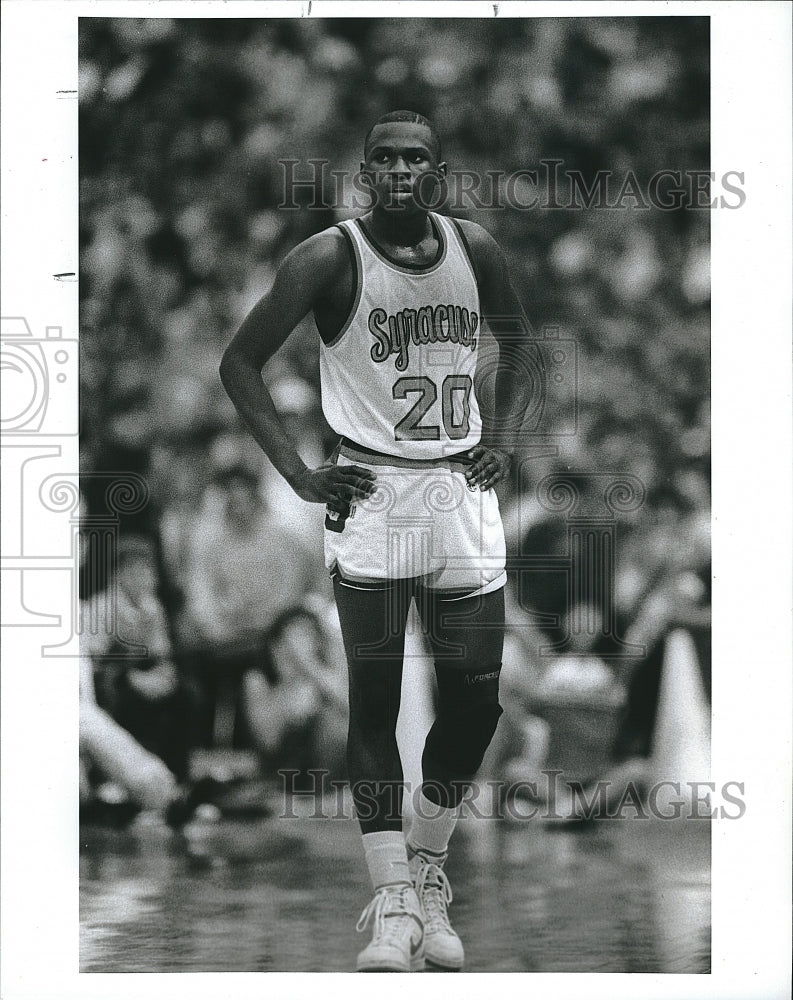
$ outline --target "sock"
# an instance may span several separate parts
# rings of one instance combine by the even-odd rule
[[[445,855],[459,815],[459,807],[449,809],[438,805],[427,799],[421,791],[408,837],[407,848],[411,856],[420,851],[438,856]]]
[[[375,890],[385,885],[394,884],[410,884],[411,880],[403,835],[401,831],[389,830],[363,834],[362,839],[366,861],[372,883]]]

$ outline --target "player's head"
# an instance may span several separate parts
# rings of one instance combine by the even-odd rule
[[[361,165],[362,175],[373,190],[379,205],[387,209],[413,210],[424,207],[437,189],[437,181],[446,175],[446,164],[441,161],[441,143],[437,132],[429,120],[416,112],[401,110],[391,112],[378,119],[367,133],[364,144],[364,159]]]
[[[436,163],[440,163],[442,155],[440,138],[434,126],[429,119],[417,112],[406,110],[396,110],[381,116],[371,127],[364,140],[364,158],[366,159],[371,148],[375,137],[380,126],[398,123],[417,126],[421,126],[426,131],[429,145],[435,157]]]

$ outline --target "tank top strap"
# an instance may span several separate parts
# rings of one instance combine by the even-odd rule
[[[466,266],[475,285],[478,285],[475,269],[469,246],[458,220],[451,217],[446,217],[435,213],[431,213],[436,223],[443,231],[449,250],[449,254],[454,256]]]
[[[356,219],[345,219],[335,225],[340,229],[351,239],[358,250],[359,254],[363,251],[366,251],[366,242],[361,232]]]

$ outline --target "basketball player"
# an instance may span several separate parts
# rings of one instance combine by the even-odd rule
[[[254,436],[299,497],[326,505],[325,557],[332,576],[349,669],[348,771],[374,896],[357,925],[361,931],[373,920],[373,939],[358,957],[358,971],[411,971],[428,963],[450,971],[463,967],[463,947],[446,914],[451,892],[443,866],[463,795],[477,772],[502,712],[498,699],[504,620],[505,546],[494,486],[508,474],[509,457],[502,440],[505,430],[518,426],[528,403],[528,380],[520,377],[521,340],[503,336],[504,317],[523,318],[496,242],[478,225],[442,217],[424,207],[446,170],[437,133],[427,118],[400,110],[379,118],[366,137],[361,175],[374,194],[371,211],[308,238],[284,258],[271,289],[251,311],[225,353],[221,366],[222,382]],[[286,433],[261,376],[262,367],[310,310],[318,326],[323,411],[341,439],[330,460],[319,468],[307,468]],[[395,733],[400,696],[406,616],[414,598],[430,638],[439,692],[438,715],[428,735],[422,758],[423,779],[407,844],[403,835],[399,793],[403,774]],[[484,427],[473,382],[483,319],[487,315],[501,318],[492,328],[501,348],[495,387],[495,417]]]

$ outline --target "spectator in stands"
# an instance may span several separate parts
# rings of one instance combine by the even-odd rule
[[[652,736],[655,724],[666,640],[675,628],[686,628],[693,641],[704,690],[710,698],[711,676],[711,606],[710,523],[707,509],[696,507],[678,517],[673,531],[668,525],[660,526],[643,540],[645,548],[663,553],[653,576],[636,604],[636,610],[626,635],[627,641],[645,646],[645,654],[633,666],[629,681],[628,702],[616,741],[615,753],[618,758],[645,757],[652,751]]]
[[[180,783],[164,762],[137,742],[134,737],[96,703],[93,666],[89,657],[82,657],[80,663],[79,784],[81,821],[118,824],[124,825],[142,811],[158,815],[174,827],[180,827],[194,815],[198,806],[204,804],[212,806],[214,816],[219,815],[218,803],[223,801],[224,784],[209,774],[194,782]]]
[[[346,663],[335,605],[322,598],[316,598],[286,611],[274,622],[268,634],[268,662],[247,671],[243,678],[243,712],[249,735],[267,774],[286,768],[298,770],[304,775],[311,768],[325,768],[336,779],[344,778],[348,714]]]
[[[80,803],[83,811],[99,802],[109,807],[114,806],[126,820],[142,809],[166,812],[179,795],[179,786],[176,778],[162,760],[145,749],[96,702],[93,668],[90,658],[84,657],[80,662]]]
[[[258,476],[245,466],[238,465],[215,474],[214,483],[219,503],[211,507],[200,520],[197,530],[200,534],[191,541],[190,562],[187,574],[189,610],[201,639],[210,645],[240,647],[260,641],[264,633],[283,611],[296,605],[314,588],[317,575],[317,559],[294,533],[286,530],[278,515],[260,496]]]
[[[147,750],[159,757],[180,781],[187,777],[190,751],[194,742],[192,729],[195,715],[195,693],[174,662],[167,619],[158,594],[158,576],[155,544],[149,537],[132,535],[119,539],[117,575],[109,589],[93,598],[94,602],[115,602],[115,635],[93,635],[86,644],[86,651],[93,656],[97,668],[96,689],[98,703]]]
[[[186,570],[186,613],[195,625],[197,665],[205,671],[207,691],[214,704],[213,741],[228,744],[241,735],[236,722],[241,677],[251,670],[261,670],[276,684],[269,648],[269,631],[281,616],[301,606],[306,596],[321,587],[327,574],[321,564],[322,552],[313,551],[261,496],[259,478],[248,466],[238,463],[217,472],[206,495],[202,512],[197,520]]]

